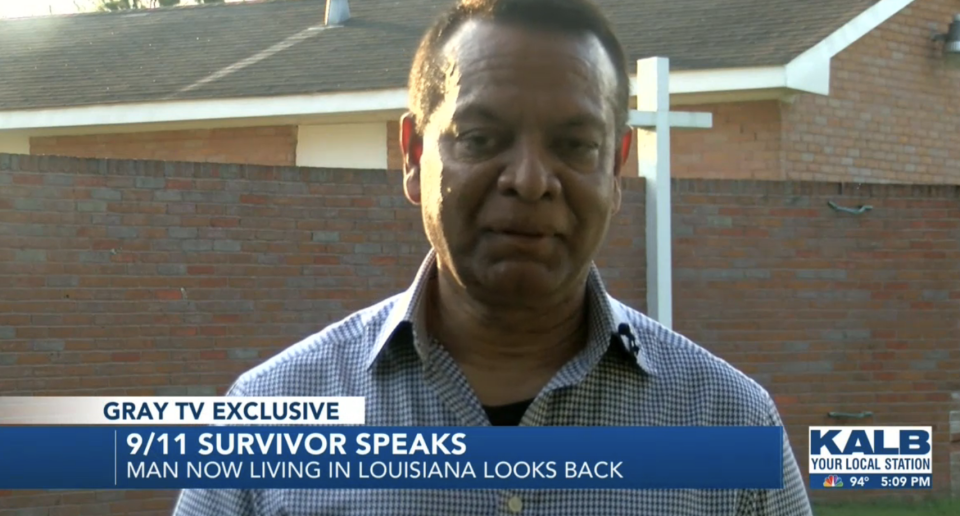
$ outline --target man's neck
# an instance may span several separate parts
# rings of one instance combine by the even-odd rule
[[[437,338],[460,366],[482,401],[488,404],[508,403],[535,396],[551,377],[585,346],[587,338],[585,288],[578,289],[570,295],[559,297],[553,302],[535,306],[493,305],[477,301],[451,279],[441,272],[435,276],[427,297],[427,325],[430,333]],[[505,382],[516,387],[502,388]]]

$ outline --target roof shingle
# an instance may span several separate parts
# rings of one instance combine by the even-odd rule
[[[238,98],[405,87],[410,61],[421,35],[432,20],[452,0],[352,0],[350,8],[352,17],[343,27],[323,28],[325,0],[279,0],[263,2],[176,8],[134,12],[72,15],[0,20],[0,111],[11,110],[183,99]],[[598,0],[615,26],[631,60],[656,55],[670,57],[672,69],[702,69],[782,65],[817,43],[877,0]]]

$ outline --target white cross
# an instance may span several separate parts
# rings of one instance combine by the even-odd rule
[[[637,129],[638,172],[646,180],[646,240],[647,262],[647,314],[667,328],[672,328],[672,265],[670,139],[670,128],[707,129],[712,127],[712,113],[670,112],[669,81],[669,59],[661,57],[652,57],[637,61],[637,109],[630,112],[629,125]]]

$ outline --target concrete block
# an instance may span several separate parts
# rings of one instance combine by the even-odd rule
[[[135,185],[137,188],[148,189],[160,189],[164,188],[166,182],[164,178],[152,177],[135,177]]]
[[[48,276],[45,282],[46,286],[57,288],[76,288],[79,284],[79,276]]]
[[[55,339],[43,339],[39,340],[36,340],[31,343],[31,348],[35,351],[58,352],[64,350],[65,344],[63,340]]]
[[[227,350],[227,355],[229,359],[240,360],[250,360],[259,358],[259,350],[255,349],[233,348]]]
[[[184,240],[181,246],[182,250],[189,252],[208,251],[213,249],[213,243],[208,240]]]
[[[46,261],[46,251],[42,250],[17,250],[15,253],[15,261],[20,262],[28,262],[33,263]]]
[[[122,200],[122,192],[116,189],[102,188],[97,188],[90,191],[90,196],[92,199],[108,201],[118,201]]]
[[[81,212],[102,212],[106,211],[106,202],[99,200],[83,200],[77,202],[77,210]]]
[[[314,231],[312,237],[312,241],[317,242],[339,242],[340,237],[339,232],[329,231]]]
[[[196,228],[170,227],[167,231],[168,236],[171,238],[175,238],[192,239],[197,238],[198,234],[198,229]]]
[[[218,240],[214,242],[213,247],[215,251],[226,252],[239,252],[241,249],[241,242],[232,240]]]

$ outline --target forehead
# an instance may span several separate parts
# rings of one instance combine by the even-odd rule
[[[532,29],[501,23],[471,20],[463,25],[442,48],[442,56],[446,66],[446,100],[461,104],[468,99],[495,93],[499,95],[538,95],[556,100],[565,97],[575,102],[612,101],[616,98],[617,75],[609,56],[596,36],[589,33],[573,33]]]

